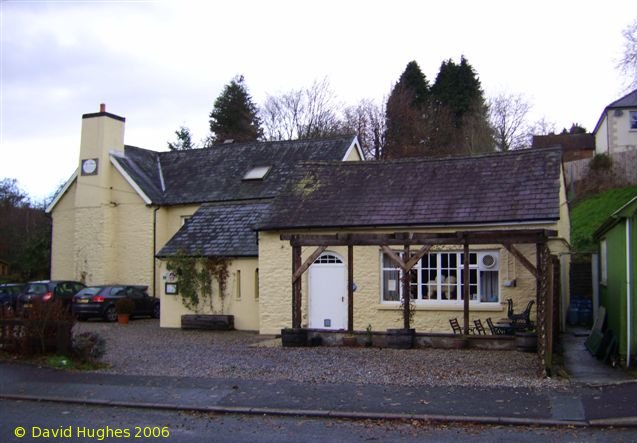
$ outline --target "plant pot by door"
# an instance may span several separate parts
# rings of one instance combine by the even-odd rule
[[[303,328],[285,328],[281,330],[282,346],[285,347],[303,347],[307,346],[308,337],[307,330]]]
[[[129,314],[117,314],[117,318],[118,324],[128,324],[129,322]]]
[[[388,329],[386,333],[386,347],[394,349],[409,349],[413,348],[415,339],[415,329],[406,329]]]
[[[537,352],[537,336],[535,332],[516,332],[515,335],[515,342],[517,350],[523,352]]]

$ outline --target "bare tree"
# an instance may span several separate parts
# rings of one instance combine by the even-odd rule
[[[505,152],[514,149],[518,149],[527,146],[527,126],[526,118],[531,106],[522,95],[516,94],[502,93],[489,99],[489,119],[493,128],[496,147],[498,151]]]
[[[355,106],[345,107],[344,114],[343,131],[356,133],[364,155],[366,159],[380,159],[384,148],[386,128],[385,123],[385,111],[384,106],[369,99],[363,99]],[[385,103],[385,99],[380,103]]]
[[[624,48],[623,55],[618,64],[618,68],[622,73],[628,77],[629,88],[637,88],[637,19],[636,19],[623,30],[622,34],[624,38]]]
[[[260,112],[266,140],[285,140],[323,137],[342,132],[340,115],[341,105],[337,102],[336,97],[326,77],[320,81],[315,81],[309,88],[290,91],[277,96],[268,96]]]

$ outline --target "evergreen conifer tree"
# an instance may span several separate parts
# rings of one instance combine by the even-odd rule
[[[225,86],[224,90],[216,100],[213,108],[209,116],[210,130],[212,134],[209,138],[209,142],[218,143],[226,140],[243,141],[253,141],[261,138],[263,134],[261,126],[261,122],[258,116],[258,110],[246,88],[243,76],[237,76],[229,84]]]
[[[189,129],[185,126],[181,126],[175,133],[177,140],[174,142],[168,142],[168,146],[171,151],[180,150],[188,150],[196,148],[196,145],[192,141],[192,137]]]
[[[416,61],[410,61],[393,89],[387,101],[386,114],[386,141],[383,156],[387,158],[392,158],[418,155],[419,148],[422,143],[426,133],[423,119],[428,105],[430,93],[429,83]]]
[[[435,125],[437,129],[435,136],[432,142],[443,154],[469,154],[493,151],[494,147],[492,132],[488,118],[488,110],[479,79],[475,71],[463,55],[459,64],[450,59],[442,63],[434,84],[431,89],[435,117],[439,121]]]

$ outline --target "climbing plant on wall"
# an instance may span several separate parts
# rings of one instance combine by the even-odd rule
[[[213,278],[219,283],[219,295],[221,302],[221,312],[223,312],[223,302],[227,285],[229,260],[222,257],[192,257],[181,252],[167,259],[167,269],[177,275],[179,286],[179,292],[183,305],[188,309],[199,314],[209,307],[210,312],[215,312],[213,301]]]

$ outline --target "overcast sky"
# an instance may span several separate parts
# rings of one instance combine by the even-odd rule
[[[95,112],[105,102],[108,111],[126,118],[125,144],[163,151],[179,125],[189,126],[197,141],[207,134],[209,112],[222,89],[236,74],[243,74],[255,102],[261,105],[267,95],[307,86],[325,76],[343,104],[354,104],[363,98],[383,99],[410,60],[416,60],[432,84],[443,60],[464,55],[477,72],[487,97],[502,92],[523,94],[533,106],[531,120],[545,118],[561,129],[576,121],[592,131],[604,107],[626,93],[624,81],[615,67],[624,47],[621,32],[637,15],[637,1],[469,1],[458,0],[445,2],[392,0],[250,1],[13,1],[1,0],[0,178],[13,177],[35,200],[47,197],[74,172],[78,162],[81,114]]]

